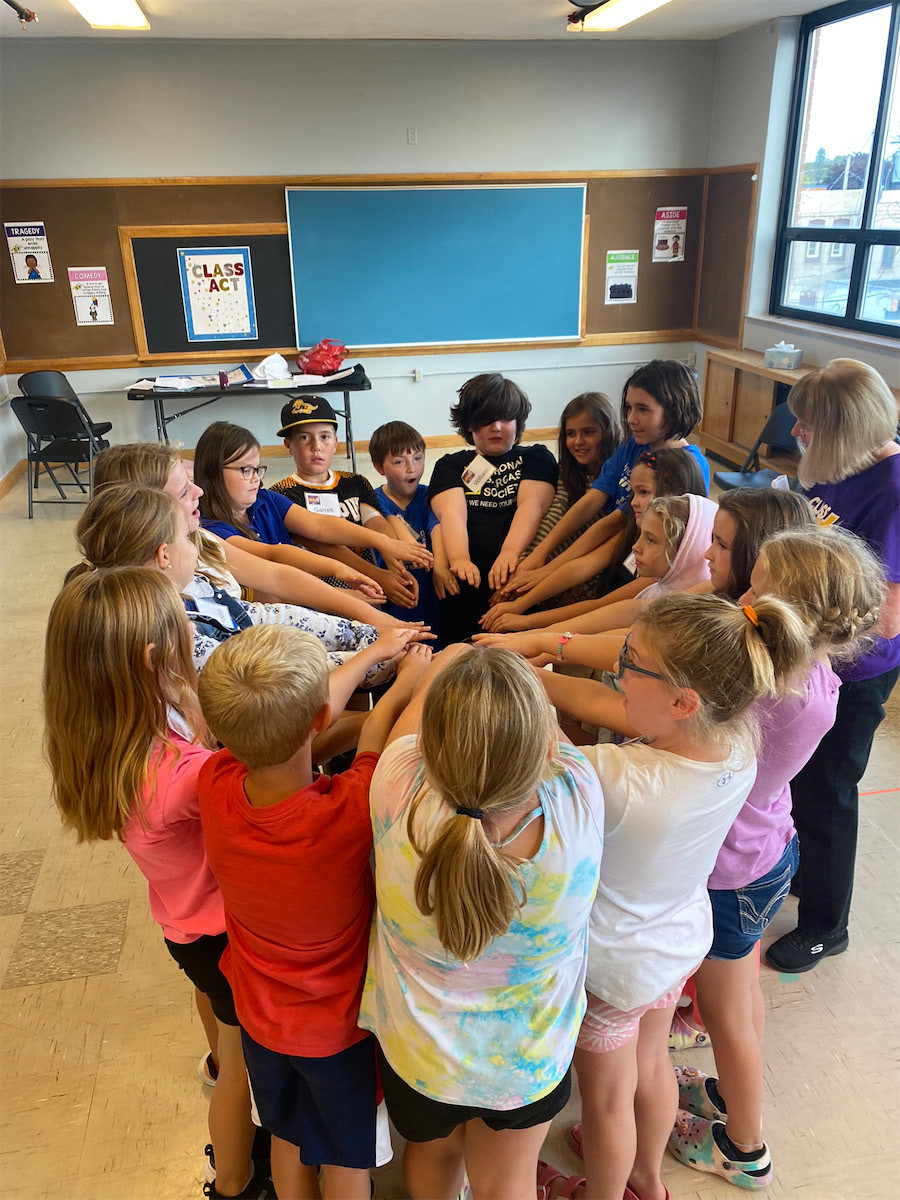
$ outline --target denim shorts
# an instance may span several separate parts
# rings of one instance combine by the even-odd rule
[[[734,890],[709,889],[709,895],[712,908],[714,932],[712,947],[706,957],[721,960],[736,960],[744,958],[754,950],[764,931],[788,894],[792,877],[798,868],[798,839],[795,835],[774,867],[766,874],[750,884]]]

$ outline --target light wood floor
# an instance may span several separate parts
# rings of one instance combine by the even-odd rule
[[[0,1196],[4,1200],[181,1200],[200,1195],[207,1097],[194,1072],[205,1041],[185,982],[169,958],[149,913],[144,883],[119,845],[80,847],[59,828],[41,755],[40,675],[46,614],[66,568],[76,560],[72,532],[80,507],[41,508],[27,521],[23,481],[0,504],[2,723],[0,730],[0,973],[2,1093]],[[877,741],[863,788],[860,846],[849,952],[802,976],[782,978],[764,966],[762,980],[767,1003],[766,1136],[772,1147],[778,1177],[768,1193],[772,1200],[887,1200],[898,1193],[898,949],[897,898],[900,789],[900,697],[896,697]],[[736,1189],[667,1159],[664,1175],[674,1200],[735,1200]],[[577,1097],[551,1130],[545,1156],[573,1172],[579,1164],[565,1147],[565,1129],[578,1113]],[[378,1172],[378,1195],[394,1200],[405,1195],[397,1165]],[[771,938],[793,927],[795,900],[789,899],[773,925]],[[712,1071],[712,1054],[697,1050],[683,1059]],[[286,460],[272,460],[272,477],[288,473]]]

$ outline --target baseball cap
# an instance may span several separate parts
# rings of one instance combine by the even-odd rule
[[[284,405],[281,411],[281,427],[278,432],[278,436],[287,436],[297,427],[314,423],[332,423],[337,430],[337,420],[333,409],[327,400],[318,396],[310,395],[295,398]]]

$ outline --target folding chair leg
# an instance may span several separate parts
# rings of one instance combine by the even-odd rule
[[[28,519],[33,519],[33,489],[34,485],[30,461],[26,472],[28,487]],[[38,464],[35,462],[35,475]]]

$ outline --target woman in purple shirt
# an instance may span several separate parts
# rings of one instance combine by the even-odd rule
[[[858,815],[858,784],[865,771],[876,730],[884,716],[884,706],[900,673],[900,445],[896,443],[897,401],[881,376],[868,365],[851,359],[837,359],[804,377],[791,391],[788,402],[797,420],[792,432],[805,450],[797,473],[820,524],[839,525],[863,538],[881,562],[888,588],[873,647],[865,656],[838,671],[842,681],[836,721],[809,762],[792,782],[794,817],[800,839],[799,927],[769,946],[766,959],[778,970],[794,973],[809,970],[826,956],[843,952],[848,946],[847,930],[855,863]]]
[[[674,1155],[689,1166],[723,1176],[750,1190],[766,1187],[773,1175],[770,1155],[761,1135],[763,1072],[761,1046],[765,1007],[757,973],[756,945],[787,894],[797,865],[797,839],[791,815],[790,779],[803,767],[834,722],[841,683],[829,660],[849,661],[860,654],[862,638],[876,625],[885,588],[879,562],[861,539],[837,529],[813,528],[783,530],[764,541],[740,604],[753,606],[761,595],[774,595],[791,603],[806,621],[815,660],[807,676],[787,695],[758,702],[755,711],[762,732],[756,781],[720,851],[708,884],[714,931],[713,945],[694,977],[699,1006],[712,1041],[719,1078],[710,1078],[693,1068],[677,1067],[680,1113],[669,1145]]]

